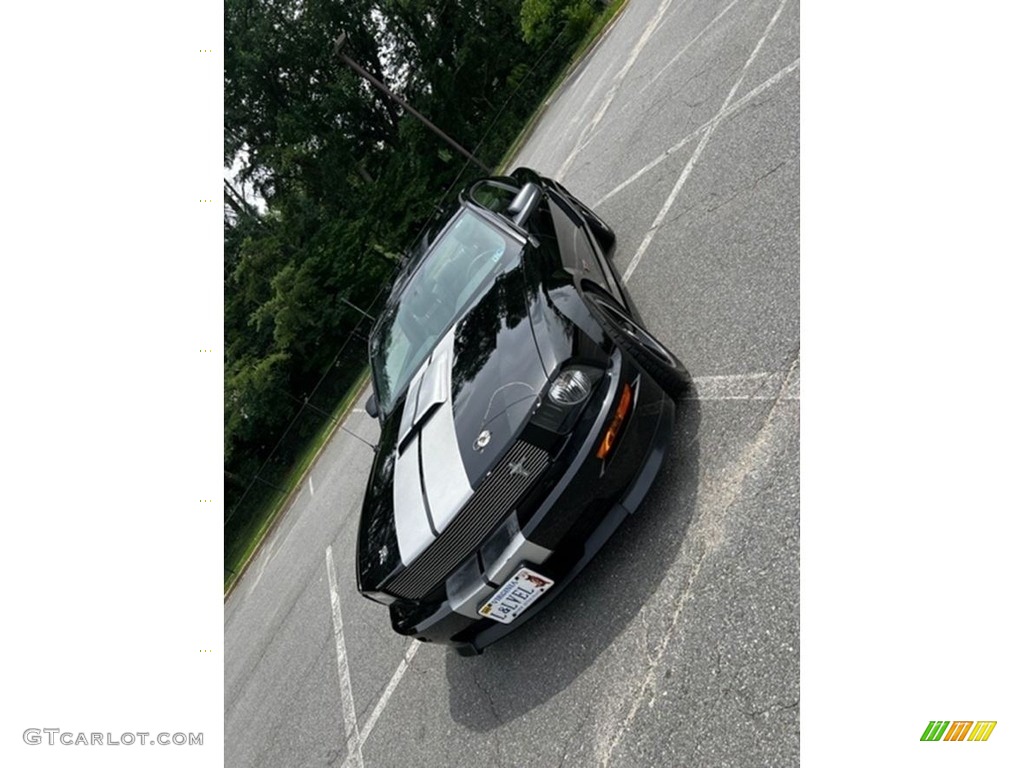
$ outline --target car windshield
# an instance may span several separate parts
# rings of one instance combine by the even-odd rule
[[[385,413],[390,413],[396,399],[439,341],[454,323],[499,274],[518,259],[521,247],[515,240],[474,212],[463,208],[423,259],[402,291],[399,301],[386,309],[370,344],[370,354],[376,394],[380,408]]]

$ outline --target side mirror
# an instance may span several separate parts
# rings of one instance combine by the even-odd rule
[[[371,394],[365,403],[365,410],[367,414],[376,419],[379,414],[379,409],[377,400],[375,394]]]
[[[537,184],[530,182],[525,184],[510,204],[506,213],[516,225],[522,225],[532,214],[541,202],[542,196],[542,190]]]

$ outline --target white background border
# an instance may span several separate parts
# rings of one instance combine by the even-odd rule
[[[221,765],[223,760],[222,557],[222,6],[192,1],[163,7],[108,1],[13,6],[5,11],[3,58],[3,381],[5,646],[2,760],[3,765]],[[809,5],[802,17],[802,762],[806,765],[1011,765],[1023,753],[1019,613],[1021,375],[1021,185],[1019,32],[1023,25],[1017,6],[875,2]],[[28,747],[20,734],[29,727],[82,731],[203,731],[204,747]],[[986,744],[918,742],[928,719],[996,719],[1000,723]]]
[[[802,15],[801,92],[802,341],[801,732],[804,765],[979,766],[1022,765],[1020,633],[1021,459],[1021,260],[1021,199],[1019,5],[876,1],[851,4],[807,4]],[[920,743],[930,719],[999,721],[988,743]]]
[[[222,221],[223,5],[192,1],[161,5],[107,0],[96,3],[17,4],[4,9],[3,104],[3,337],[4,599],[3,708],[0,765],[216,766],[223,765],[223,444],[223,292]],[[204,746],[28,746],[21,737],[27,727],[119,735],[125,732],[203,732]]]

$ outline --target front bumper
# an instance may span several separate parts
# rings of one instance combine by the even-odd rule
[[[634,382],[641,394],[606,467],[592,458],[605,425],[604,419],[595,424],[557,483],[521,529],[513,516],[502,551],[470,561],[448,580],[447,598],[428,616],[418,615],[413,623],[392,609],[393,629],[426,642],[454,644],[461,655],[474,655],[521,625],[546,606],[581,571],[628,515],[635,511],[650,488],[669,448],[675,416],[675,405],[647,375],[638,371]],[[515,620],[506,625],[479,616],[476,610],[524,564],[554,580],[555,586]],[[608,397],[617,399],[618,388],[613,388]]]

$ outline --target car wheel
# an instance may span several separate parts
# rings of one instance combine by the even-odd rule
[[[590,294],[588,298],[603,326],[616,343],[635,359],[640,366],[657,382],[670,397],[677,400],[687,393],[693,383],[690,374],[676,356],[610,299],[598,294]]]

